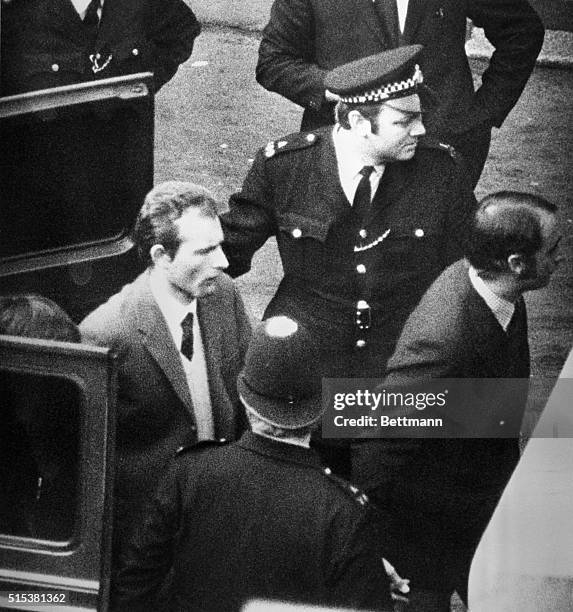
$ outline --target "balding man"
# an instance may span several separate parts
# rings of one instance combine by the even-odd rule
[[[412,578],[414,587],[409,610],[448,612],[450,597],[454,589],[465,599],[472,555],[519,458],[518,437],[527,395],[527,383],[530,371],[524,293],[546,286],[560,260],[559,247],[560,234],[555,205],[538,196],[517,192],[499,192],[484,198],[474,216],[465,258],[446,269],[428,290],[408,320],[389,364],[383,387],[423,388],[439,379],[459,379],[452,389],[443,416],[450,433],[443,439],[376,440],[364,443],[353,467],[356,480],[394,516],[404,547],[398,552],[397,565]],[[514,379],[510,382],[488,382],[481,379]]]

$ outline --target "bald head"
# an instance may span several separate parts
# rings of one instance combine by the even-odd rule
[[[466,257],[476,269],[488,272],[502,272],[507,270],[508,258],[513,254],[518,253],[530,259],[542,248],[544,240],[544,226],[550,220],[555,220],[558,208],[546,199],[532,194],[513,191],[502,191],[486,196],[481,202],[474,216],[466,250]]]

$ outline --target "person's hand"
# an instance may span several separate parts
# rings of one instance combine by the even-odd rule
[[[391,599],[396,602],[401,602],[407,604],[409,600],[407,596],[410,590],[409,584],[411,580],[400,577],[400,576],[390,562],[383,558],[384,569],[391,580],[390,589]]]

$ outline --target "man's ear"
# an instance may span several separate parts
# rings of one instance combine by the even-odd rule
[[[166,260],[171,261],[171,258],[170,258],[162,244],[154,244],[150,249],[150,257],[152,262],[154,266],[159,266],[163,264]]]
[[[521,277],[528,274],[528,265],[527,258],[521,253],[515,253],[510,255],[507,260],[508,267],[510,271],[517,276]]]
[[[358,110],[351,110],[348,115],[348,122],[351,128],[360,136],[365,136],[372,132],[372,127],[370,121],[363,116]]]

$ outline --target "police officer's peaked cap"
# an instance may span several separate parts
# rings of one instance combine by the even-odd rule
[[[321,372],[317,347],[306,329],[288,317],[280,316],[265,320],[255,331],[247,352],[243,369],[239,375],[237,385],[239,393],[248,407],[267,423],[286,429],[295,429],[311,425],[319,420],[322,413],[321,390]]]
[[[340,66],[332,70],[326,75],[325,84],[326,88],[332,92],[339,95],[343,102],[354,104],[378,103],[392,98],[403,97],[417,92],[417,88],[423,81],[422,73],[417,62],[423,47],[419,45],[411,45],[393,49],[357,60]]]

